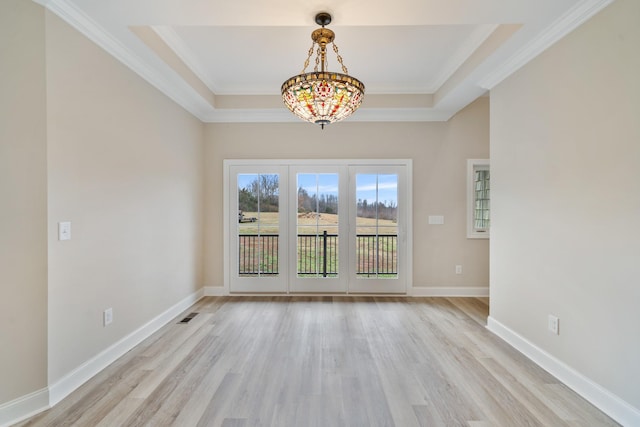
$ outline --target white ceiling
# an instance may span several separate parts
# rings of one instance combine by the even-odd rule
[[[301,72],[311,42],[310,35],[315,28],[314,15],[324,10],[332,14],[334,20],[329,26],[336,34],[335,41],[350,73],[366,85],[364,104],[348,121],[415,121],[446,120],[614,0],[397,0],[392,2],[375,0],[112,0],[34,0],[50,9],[204,122],[274,121],[297,121],[280,101],[280,87],[284,80]],[[331,48],[329,49],[329,70],[341,71]]]

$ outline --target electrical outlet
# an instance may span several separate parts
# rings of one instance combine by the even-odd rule
[[[103,326],[107,326],[112,323],[113,319],[113,309],[111,308],[107,308],[109,309],[104,310],[103,315]]]
[[[462,265],[456,265],[455,268],[455,274],[460,275],[462,274]]]
[[[548,327],[549,331],[557,335],[559,335],[559,318],[553,315],[549,314],[548,319]]]
[[[69,240],[71,239],[71,222],[69,221],[65,221],[63,222],[59,222],[58,225],[58,238],[60,241]]]

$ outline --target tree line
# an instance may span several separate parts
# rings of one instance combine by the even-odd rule
[[[239,189],[238,198],[238,208],[244,212],[257,212],[258,210],[262,212],[279,212],[279,206],[278,200],[279,192],[279,184],[278,175],[266,175],[259,175],[244,188]]]
[[[358,199],[356,207],[357,207],[357,217],[366,218],[375,218],[387,220],[397,220],[397,204],[391,201],[387,201],[374,203],[370,203],[365,199]]]
[[[258,175],[258,176],[244,188],[239,189],[239,209],[245,212],[277,212],[279,208],[278,200],[279,194],[279,188],[278,175]],[[333,194],[311,194],[305,189],[301,187],[297,191],[298,213],[304,213],[313,212],[331,214],[338,214],[338,196]],[[397,220],[397,203],[389,201],[371,203],[364,199],[358,199],[356,205],[358,217],[367,218],[376,218],[390,220]]]
[[[316,194],[310,195],[306,189],[300,187],[298,190],[298,213],[304,213],[313,212],[331,214],[338,214],[338,199],[337,195],[327,194],[322,194],[318,197]]]

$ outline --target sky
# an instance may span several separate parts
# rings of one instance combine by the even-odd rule
[[[356,199],[367,200],[368,204],[376,202],[376,188],[377,190],[377,200],[383,202],[389,202],[397,204],[397,175],[393,174],[356,174]],[[297,188],[303,187],[311,196],[319,191],[319,194],[338,195],[338,174],[313,174],[298,174]],[[244,188],[250,185],[251,182],[256,179],[257,174],[238,174],[238,188]]]
[[[368,203],[372,203],[376,201],[376,190],[377,192],[377,200],[380,202],[390,202],[397,205],[397,183],[398,179],[397,175],[393,174],[378,175],[374,174],[356,174],[356,199],[366,199]]]

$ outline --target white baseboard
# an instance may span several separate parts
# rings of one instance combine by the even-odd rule
[[[151,320],[147,323],[78,367],[53,384],[49,386],[49,403],[52,407],[91,378],[166,324],[186,309],[202,298],[204,294],[204,290],[200,289],[182,300]]]
[[[640,410],[636,408],[580,373],[510,329],[493,318],[489,316],[487,325],[488,329],[554,376],[577,393],[623,426],[640,426]]]
[[[224,287],[214,286],[208,286],[204,287],[204,296],[220,296],[227,295],[226,289]]]
[[[406,294],[398,294],[398,296],[427,297],[489,297],[489,287],[481,286],[476,287],[416,287],[410,288]],[[237,294],[246,296],[259,295],[305,295],[309,296],[318,295],[330,295],[357,296],[364,295],[359,293],[335,293],[331,294],[323,293],[297,293],[243,293]],[[208,286],[204,288],[204,296],[219,296],[228,295],[228,291],[224,287],[212,286]],[[392,294],[382,294],[372,293],[366,295],[372,295],[389,296]]]
[[[32,416],[49,408],[49,392],[47,388],[44,388],[6,403],[0,405],[0,427],[6,427],[24,420]]]
[[[489,287],[413,287],[410,291],[409,295],[416,297],[420,296],[427,297],[489,297]]]

